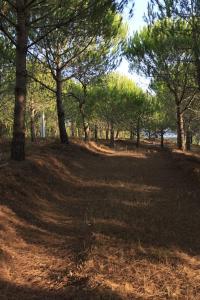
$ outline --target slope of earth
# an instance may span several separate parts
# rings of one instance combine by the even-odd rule
[[[185,155],[147,147],[137,151],[112,151],[92,144],[87,147],[76,143],[66,147],[51,143],[32,147],[25,162],[9,162],[0,169],[0,300],[28,300],[95,299],[172,299],[189,300],[200,299],[200,191],[198,177],[192,169],[200,170],[199,162],[192,162],[193,169],[189,168],[190,163]]]

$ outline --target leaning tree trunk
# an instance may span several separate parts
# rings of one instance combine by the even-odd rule
[[[58,68],[57,67],[56,74],[56,98],[57,108],[58,124],[59,130],[60,140],[62,144],[67,144],[69,143],[68,136],[66,131],[65,122],[65,114],[63,106],[62,97],[62,85],[61,70]]]
[[[21,161],[25,159],[25,116],[26,94],[27,76],[26,65],[27,47],[28,41],[27,18],[26,12],[24,8],[25,2],[24,0],[16,1],[17,11],[17,19],[16,42],[16,71],[15,94],[15,101],[14,114],[13,135],[11,147],[11,158],[14,160]]]
[[[180,109],[180,106],[177,106],[177,145],[178,149],[183,150],[185,149],[184,140],[184,127],[183,114]]]

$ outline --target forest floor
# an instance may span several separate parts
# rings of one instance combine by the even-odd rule
[[[199,154],[183,153],[173,150],[160,150],[157,146],[147,145],[137,150],[130,144],[118,143],[117,150],[111,150],[104,146],[98,146],[92,143],[87,146],[75,142],[69,146],[61,146],[53,142],[28,147],[27,160],[19,163],[10,161],[0,168],[0,300],[69,300],[125,299],[130,300],[149,299],[153,300],[172,299],[189,300],[200,299],[200,161]]]

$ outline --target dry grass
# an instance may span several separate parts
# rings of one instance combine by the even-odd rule
[[[78,143],[65,147],[52,143],[32,147],[27,160],[22,163],[10,162],[0,170],[0,279],[0,300],[54,299],[148,299],[157,300],[172,299],[189,300],[200,299],[200,235],[200,212],[198,172],[200,166],[196,159],[192,160],[193,154],[187,155],[176,152],[162,151],[148,145],[139,150],[134,150],[131,144],[126,145],[123,152],[123,143],[120,142],[116,151],[105,146],[92,143],[85,146]]]

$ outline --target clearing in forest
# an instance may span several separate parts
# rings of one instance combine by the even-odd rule
[[[20,163],[12,162],[0,169],[0,283],[0,299],[18,300],[97,299],[181,299],[200,299],[200,240],[199,236],[200,224],[200,205],[198,175],[199,163],[191,160],[191,156],[186,156],[180,153],[143,146],[142,150],[114,151],[92,145],[87,147],[77,144],[65,147],[51,143],[32,148],[26,161]]]

